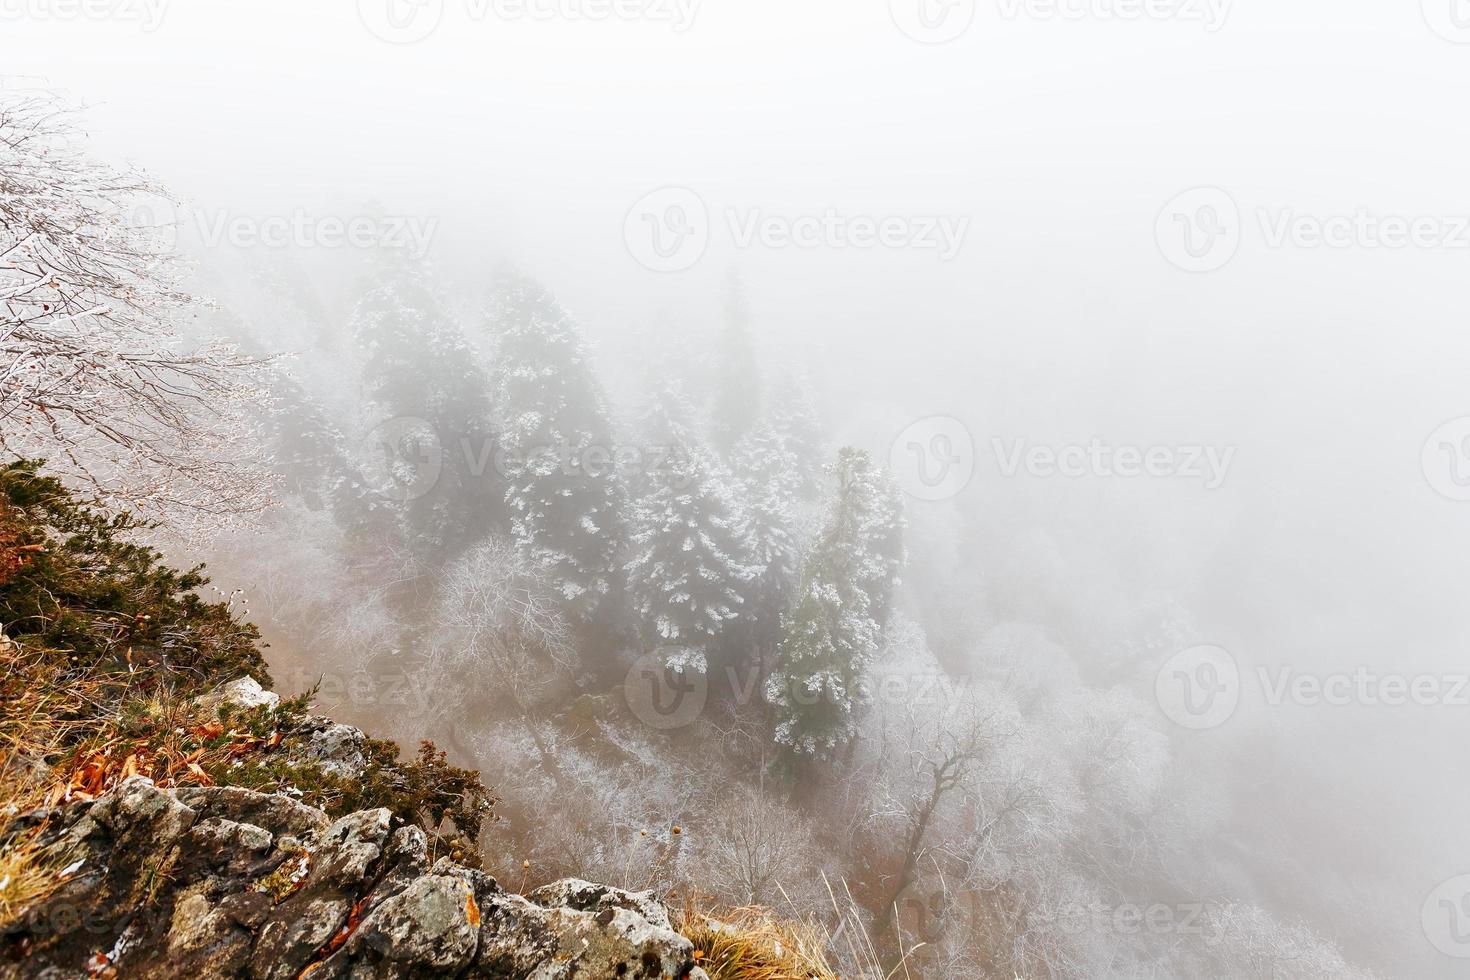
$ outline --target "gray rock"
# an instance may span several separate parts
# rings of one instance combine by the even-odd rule
[[[400,865],[412,868],[416,871],[421,871],[427,866],[428,850],[427,835],[420,827],[409,825],[394,831],[384,854],[385,861],[391,865]]]
[[[347,779],[354,779],[361,775],[366,763],[363,751],[365,738],[361,730],[339,723],[331,723],[310,735],[307,747],[307,757],[318,761],[325,772]]]
[[[279,694],[263,689],[257,681],[247,676],[226,683],[198,700],[198,704],[212,713],[221,706],[239,709],[252,709],[263,706],[273,708],[280,704]]]
[[[273,902],[270,896],[260,891],[248,890],[227,896],[220,903],[220,910],[238,924],[248,929],[254,930],[263,924],[273,909]]]
[[[657,900],[651,891],[634,893],[569,877],[529,892],[526,897],[531,901],[548,908],[567,908],[581,911],[600,912],[606,909],[625,909],[636,913],[652,923],[665,929],[672,929],[667,907]]]
[[[548,980],[595,977],[659,980],[685,977],[694,966],[692,944],[687,939],[627,908],[607,907],[595,912],[559,907],[547,908],[515,895],[493,895],[482,910],[480,949],[472,975],[484,977],[520,977]]]
[[[88,813],[89,819],[104,828],[122,845],[140,844],[156,850],[173,846],[195,821],[196,812],[176,799],[168,792],[158,789],[148,777],[134,775],[130,777],[98,800]]]
[[[632,893],[572,878],[535,890],[529,898],[505,893],[492,876],[442,857],[429,868],[429,837],[417,826],[394,827],[387,809],[360,811],[329,823],[323,813],[283,796],[222,787],[162,790],[136,776],[91,802],[47,811],[55,839],[77,848],[83,864],[36,908],[8,941],[24,951],[24,964],[13,970],[0,956],[0,978],[79,976],[97,950],[112,950],[118,975],[143,978],[214,977],[292,980],[309,970],[311,980],[396,980],[450,976],[491,980],[709,980],[694,964],[692,945],[672,929],[668,910],[648,892]],[[302,879],[294,892],[268,877],[297,864]],[[73,919],[91,924],[57,929],[50,924]]]
[[[141,965],[134,971],[141,976],[237,976],[249,961],[253,938],[225,909],[210,902],[201,889],[190,892],[176,902],[165,942],[165,956],[159,961]]]
[[[308,890],[324,888],[353,888],[365,880],[371,867],[380,856],[390,828],[391,814],[386,808],[352,813],[336,821],[323,832],[320,843],[312,857],[312,867],[306,886]]]
[[[215,868],[222,868],[229,872],[240,873],[255,868],[271,848],[274,838],[270,832],[254,825],[214,817],[197,822],[184,838],[181,847],[190,860],[198,861]]]
[[[287,835],[302,838],[315,835],[327,827],[330,821],[325,812],[281,794],[267,794],[236,787],[184,787],[175,791],[177,799],[197,812],[201,818],[218,817],[263,828],[278,836]]]
[[[438,859],[430,870],[432,874],[456,877],[467,882],[474,888],[477,898],[484,899],[497,894],[502,894],[503,890],[493,876],[483,871],[462,866],[457,864],[448,857]]]
[[[262,928],[256,940],[249,966],[251,976],[259,980],[293,980],[321,949],[347,922],[352,903],[346,897],[313,897],[298,895],[279,906]]]
[[[472,961],[477,947],[481,914],[471,886],[460,879],[448,876],[428,875],[417,879],[401,892],[385,901],[366,917],[343,949],[344,954],[378,966],[380,976],[404,976],[428,972],[440,975],[457,973]]]

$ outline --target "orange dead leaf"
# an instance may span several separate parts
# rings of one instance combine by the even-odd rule
[[[481,922],[481,915],[472,890],[470,890],[466,899],[466,912],[469,925],[473,928],[478,928]]]
[[[366,902],[365,897],[354,904],[344,925],[323,950],[323,958],[338,950],[359,926],[363,908]]]
[[[198,738],[204,741],[208,741],[218,737],[224,732],[224,726],[216,721],[196,727],[192,733]]]

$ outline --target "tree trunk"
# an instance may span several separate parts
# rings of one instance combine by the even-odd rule
[[[927,800],[921,808],[905,845],[904,860],[890,900],[881,909],[875,923],[875,937],[881,938],[895,922],[894,917],[895,908],[904,891],[913,883],[921,849],[928,825],[945,790],[938,778]],[[901,934],[896,929],[896,938],[901,956]]]

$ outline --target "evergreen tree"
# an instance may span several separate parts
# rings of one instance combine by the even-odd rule
[[[714,402],[712,406],[711,439],[717,451],[727,458],[741,438],[753,429],[761,413],[761,380],[755,351],[749,335],[749,313],[743,283],[732,273],[727,288],[725,323],[720,337]]]
[[[270,441],[272,464],[286,491],[300,498],[310,511],[334,506],[341,500],[348,470],[346,438],[327,415],[322,405],[293,377],[277,378],[272,387],[272,404],[264,419],[265,435]]]
[[[495,350],[495,408],[503,428],[497,463],[508,481],[505,495],[514,539],[522,556],[541,569],[574,616],[584,624],[594,621],[621,583],[618,555],[624,535],[625,492],[617,468],[612,427],[588,352],[575,322],[539,284],[523,277],[503,276],[490,297],[487,328],[492,332]]]
[[[798,582],[800,559],[798,506],[800,494],[800,465],[768,420],[762,420],[737,443],[730,460],[744,511],[743,533],[752,563],[762,571],[746,585],[744,635],[763,672],[779,638],[780,616]]]
[[[805,380],[793,375],[786,375],[776,388],[768,418],[772,429],[786,451],[790,452],[796,463],[797,486],[801,497],[806,500],[816,500],[820,493],[823,460],[827,457],[827,445],[815,400],[809,385]]]
[[[683,403],[675,388],[664,388],[645,431],[661,443],[658,466],[644,476],[644,492],[634,507],[631,525],[632,558],[627,565],[630,594],[648,642],[665,646],[670,667],[707,671],[710,658],[726,638],[727,625],[741,615],[745,586],[759,574],[760,568],[750,562],[744,524],[727,472],[681,421]]]
[[[423,271],[394,255],[383,260],[374,279],[353,308],[348,322],[364,355],[362,375],[365,394],[378,416],[373,421],[418,419],[433,432],[416,434],[411,445],[381,447],[399,456],[395,462],[424,467],[419,475],[430,482],[397,496],[361,482],[356,486],[359,507],[369,513],[359,529],[383,530],[385,514],[408,538],[412,551],[437,563],[484,538],[500,516],[492,460],[493,436],[488,381],[466,338],[441,307],[423,280]]]
[[[347,439],[320,400],[290,370],[289,360],[268,376],[270,396],[256,413],[257,432],[280,492],[300,499],[309,510],[316,511],[335,505],[346,481],[348,469]],[[221,307],[213,317],[213,326],[220,336],[228,337],[246,354],[266,361],[271,356],[239,315]]]
[[[836,469],[838,485],[827,525],[808,558],[801,588],[783,619],[778,671],[769,677],[765,693],[777,710],[776,741],[794,756],[828,758],[856,734],[856,710],[864,702],[863,678],[881,643],[902,558],[902,519],[900,494],[888,476],[874,466],[866,453],[847,447],[840,451]]]

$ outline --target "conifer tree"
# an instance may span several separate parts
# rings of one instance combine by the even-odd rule
[[[680,422],[682,400],[674,389],[665,388],[645,433],[665,443],[656,456],[661,462],[644,476],[643,492],[633,509],[631,528],[632,557],[627,566],[630,594],[648,643],[664,646],[668,664],[676,669],[708,670],[710,658],[726,639],[730,623],[742,614],[746,585],[761,572],[750,558],[743,517],[728,474],[711,452]]]
[[[298,498],[309,510],[316,511],[335,506],[347,480],[348,464],[347,439],[320,399],[291,370],[289,361],[269,376],[269,396],[255,412],[256,436],[264,446],[280,495]],[[221,336],[227,337],[246,355],[265,361],[270,353],[251,332],[243,318],[229,309],[217,309],[212,324]]]
[[[718,359],[715,394],[711,417],[711,440],[716,450],[727,458],[741,438],[753,429],[761,413],[761,380],[755,352],[749,332],[749,312],[743,282],[732,273],[727,286],[725,322],[717,348]]]
[[[823,462],[827,455],[827,445],[814,396],[808,383],[798,376],[786,375],[776,387],[768,417],[771,428],[785,450],[790,452],[796,464],[797,484],[801,498],[809,501],[816,500],[821,492]]]
[[[624,536],[625,491],[618,471],[611,420],[585,344],[576,323],[544,288],[528,278],[504,275],[491,292],[487,326],[493,337],[495,366],[494,401],[502,432],[496,466],[507,478],[505,496],[513,537],[522,556],[540,568],[575,619],[584,624],[594,621],[621,584],[618,556]]]
[[[827,525],[806,562],[802,584],[782,623],[778,670],[767,681],[766,694],[778,713],[774,739],[796,757],[828,758],[856,734],[856,712],[865,699],[864,676],[881,643],[902,558],[901,498],[890,477],[875,467],[866,453],[848,447],[840,451],[836,468],[837,488]]]
[[[767,419],[762,420],[738,442],[731,456],[731,466],[744,513],[743,533],[751,561],[761,572],[746,584],[742,635],[750,657],[756,661],[764,673],[779,637],[780,616],[799,580],[800,552],[798,507],[802,488],[799,462]]]
[[[359,504],[377,517],[366,522],[369,527],[381,530],[384,511],[394,516],[413,551],[436,564],[482,539],[493,528],[500,511],[490,456],[494,440],[487,380],[467,340],[423,281],[423,272],[401,257],[392,255],[381,258],[374,280],[352,309],[348,323],[363,353],[362,385],[376,415],[373,425],[387,420],[422,420],[432,432],[425,436],[432,446],[386,447],[412,457],[401,461],[411,465],[428,464],[414,454],[432,454],[427,485],[414,487],[400,498],[359,482]]]

